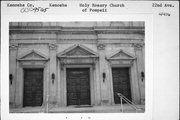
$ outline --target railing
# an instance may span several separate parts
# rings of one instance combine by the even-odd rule
[[[136,112],[143,109],[139,108],[132,102],[122,94],[121,93],[117,93],[117,94],[120,98],[121,109],[122,113],[124,111],[123,108],[123,102],[122,104],[123,100],[132,108],[136,110]]]

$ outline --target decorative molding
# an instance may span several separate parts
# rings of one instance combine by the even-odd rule
[[[48,60],[48,57],[47,57],[41,53],[34,50],[31,50],[23,54],[21,54],[21,55],[17,57],[17,59],[19,62],[20,67],[26,68],[25,67],[29,68],[33,67],[31,68],[36,68],[45,67]]]
[[[9,46],[9,49],[12,50],[17,50],[19,46],[18,44],[13,44]]]
[[[49,44],[50,51],[51,50],[56,50],[57,49],[57,45],[55,44]]]
[[[79,58],[94,57],[98,57],[98,54],[92,50],[82,45],[78,44],[74,45],[57,54],[58,57],[61,58]]]
[[[78,45],[74,45],[57,54],[57,56],[60,60],[61,65],[63,66],[65,64],[95,64],[97,57],[98,59],[98,54],[90,49],[82,45],[76,44]]]
[[[107,30],[97,31],[97,34],[144,34],[144,30],[135,30],[131,29],[128,29],[124,30]]]
[[[32,32],[41,33],[47,33],[64,34],[120,34],[118,33],[127,34],[144,34],[144,27],[132,27],[126,26],[128,27],[109,26],[102,26],[86,27],[70,27],[54,26],[20,26],[22,27],[16,26],[10,26],[10,34],[13,33],[34,33]]]
[[[11,31],[9,32],[10,34],[21,33],[35,33],[33,32],[40,33],[55,33],[55,34],[61,31],[62,27],[58,26],[50,26],[52,27],[48,26],[10,26],[9,30]]]
[[[41,53],[37,51],[33,50],[31,50],[27,52],[22,54],[17,57],[17,60],[22,61],[47,61],[49,58]]]
[[[133,43],[132,46],[133,46],[135,50],[142,50],[143,46],[144,48],[144,43]]]
[[[98,50],[105,50],[106,45],[101,43],[97,45]]]
[[[93,58],[93,60],[92,67],[94,71],[96,68],[96,63],[98,62],[99,58]]]
[[[19,66],[23,68],[42,68],[46,67],[46,62],[48,61],[19,61]]]
[[[111,55],[112,56],[106,57],[106,60],[110,62],[110,64],[114,65],[112,64],[116,65],[114,64],[119,65],[132,65],[133,64],[133,60],[137,59],[136,58],[135,56],[125,51],[120,49],[120,50]]]
[[[120,50],[111,55],[112,56],[107,57],[108,60],[116,59],[114,60],[119,59],[126,59],[124,60],[129,59],[133,59],[137,58],[133,55],[121,49]]]
[[[113,43],[122,44],[122,46],[126,44],[128,44],[132,46],[133,48],[133,44],[142,44],[144,43],[142,39],[120,39],[122,38],[117,39],[113,38],[115,39],[107,38],[109,39],[105,38],[98,38],[98,40],[96,39],[89,39],[91,38],[85,39],[73,39],[75,38],[69,39],[71,38],[67,39],[69,38],[65,39],[54,39],[48,38],[48,40],[46,39],[40,39],[42,40],[31,38],[27,38],[29,39],[18,39],[10,40],[10,44],[55,44],[53,43],[60,44],[66,44],[70,43],[70,44],[74,43],[74,44],[78,43],[76,44],[80,43],[83,44],[81,43],[88,44],[86,43],[95,44],[98,42],[105,44],[109,44]]]
[[[61,59],[60,60],[60,67],[63,72],[64,69],[64,63],[65,65],[64,60],[63,58]]]
[[[49,44],[47,43],[52,44],[55,42],[56,42],[57,39],[55,38],[40,38],[42,39],[36,38],[25,38],[19,39],[15,38],[17,39],[10,40],[10,43],[14,44],[19,43],[24,43],[31,44],[29,43],[33,44],[37,43],[35,44],[42,43],[46,43]]]

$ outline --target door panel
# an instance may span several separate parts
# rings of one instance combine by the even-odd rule
[[[114,100],[115,104],[120,104],[120,99],[117,95],[117,93],[121,93],[125,96],[130,100],[131,100],[131,90],[130,85],[129,72],[129,68],[112,68],[113,85],[114,96]]]
[[[23,106],[41,106],[43,102],[43,69],[24,69],[24,84],[23,101]]]
[[[67,105],[90,105],[90,83],[89,68],[68,68],[67,71]]]

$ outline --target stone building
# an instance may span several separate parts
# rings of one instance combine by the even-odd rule
[[[120,100],[116,93],[121,93],[136,104],[145,104],[145,58],[145,22],[11,22],[9,25],[9,71],[9,99],[10,107],[14,107],[41,106],[46,103],[48,98],[48,103],[59,107],[63,107],[73,105],[84,105],[99,106],[120,104]]]

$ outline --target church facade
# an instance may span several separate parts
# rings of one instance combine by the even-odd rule
[[[9,25],[9,101],[10,107],[18,108],[32,106],[41,106],[47,103],[60,107],[63,107],[75,105],[82,105],[99,106],[120,104],[120,100],[117,93],[121,93],[128,99],[136,104],[145,104],[145,22],[11,22]]]

